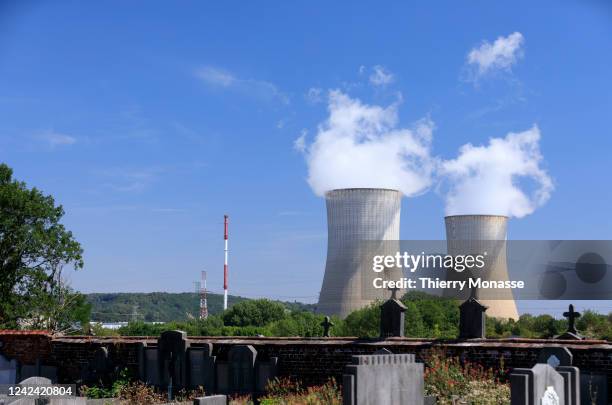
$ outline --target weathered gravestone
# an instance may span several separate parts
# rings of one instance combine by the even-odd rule
[[[86,368],[82,374],[82,381],[100,384],[106,383],[111,378],[110,373],[112,370],[112,365],[109,358],[108,348],[104,347],[100,347],[95,350],[93,357],[88,363]]]
[[[608,405],[608,384],[607,375],[603,373],[591,372],[582,372],[580,376],[581,388],[580,387],[581,399],[581,404]]]
[[[251,345],[239,345],[231,347],[228,354],[229,378],[229,392],[236,393],[251,393],[255,391],[255,363],[257,355],[257,351]]]
[[[174,331],[166,331],[161,334],[158,340],[157,357],[159,368],[159,385],[165,387],[171,384],[174,389],[186,388],[188,386],[187,375],[187,350],[191,344],[188,341],[186,332],[176,330]]]
[[[380,338],[395,337],[404,337],[404,323],[406,307],[402,302],[395,298],[391,298],[381,305],[380,333]]]
[[[245,394],[249,393],[259,394],[263,392],[268,381],[277,376],[278,358],[272,357],[266,361],[262,361],[257,358],[257,352],[252,345],[237,345],[230,348],[228,352],[227,361],[216,361],[217,378],[216,391],[223,393],[233,393]]]
[[[353,364],[346,366],[343,376],[343,405],[390,405],[401,404],[424,405],[424,393],[423,364],[415,362],[414,354],[376,354],[374,355],[361,355],[352,357]]]
[[[195,398],[193,402],[193,405],[227,405],[227,397],[224,395],[213,395],[215,396],[210,396]]]
[[[460,305],[460,326],[459,324],[460,333],[459,338],[464,339],[485,338],[486,328],[485,319],[486,321],[485,312],[488,308],[483,305],[474,297],[471,297]]]
[[[580,371],[577,367],[573,367],[573,356],[569,349],[565,347],[545,347],[539,352],[537,363],[547,364],[554,368],[563,378],[564,388],[564,396],[566,400],[566,405],[580,405]]]
[[[46,385],[50,385],[53,383],[52,382],[49,378],[37,376],[32,376],[34,377],[29,377],[23,380],[18,384],[21,386],[35,386]]]
[[[0,353],[0,384],[15,384],[17,380],[17,361],[14,359],[9,360]]]
[[[522,368],[514,368],[510,374],[511,405],[567,405],[565,398],[564,385],[564,379],[554,368],[547,364],[539,363],[530,369]]]
[[[47,365],[43,365],[41,361],[37,359],[35,364],[33,365],[26,364],[21,366],[19,372],[19,376],[20,380],[24,380],[30,377],[44,377],[50,379],[53,383],[57,383],[57,367]]]
[[[191,388],[203,387],[206,392],[214,392],[215,388],[215,363],[216,357],[212,356],[212,343],[206,343],[198,347],[190,347],[187,352],[188,362],[188,368],[189,384]]]
[[[278,357],[272,357],[267,361],[262,361],[258,360],[256,363],[256,385],[255,389],[257,393],[264,392],[268,381],[276,377],[278,372]]]
[[[150,347],[145,343],[140,343],[138,347],[139,379],[147,384],[157,386],[161,385],[158,356],[158,351],[157,347]]]

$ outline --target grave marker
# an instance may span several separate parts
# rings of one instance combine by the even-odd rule
[[[423,405],[424,401],[424,393],[423,364],[415,362],[414,354],[376,354],[374,355],[361,355],[352,357],[353,364],[346,366],[343,378],[343,405],[389,405],[400,404]]]

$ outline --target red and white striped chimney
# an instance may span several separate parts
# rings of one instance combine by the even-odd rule
[[[223,286],[224,290],[224,305],[223,307],[226,311],[228,307],[228,219],[228,215],[224,215],[224,245],[225,243],[224,250],[224,282]]]

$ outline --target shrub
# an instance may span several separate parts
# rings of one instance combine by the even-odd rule
[[[461,363],[457,357],[446,357],[443,352],[433,350],[426,359],[425,380],[425,388],[426,394],[436,396],[440,405],[453,404],[455,399],[460,398],[470,404],[475,405],[505,405],[510,403],[510,392],[509,385],[504,380],[506,373],[502,361],[498,370],[486,368],[479,364],[467,362]]]
[[[302,389],[299,383],[289,379],[275,379],[267,385],[268,394],[259,400],[261,405],[338,405],[342,404],[342,398],[340,389],[333,378],[323,385]]]
[[[257,300],[251,300],[240,302],[234,305],[223,314],[223,320],[225,325],[230,326],[251,326],[262,327],[272,322],[282,319],[286,316],[286,309],[281,303],[275,302],[265,299],[259,299]]]

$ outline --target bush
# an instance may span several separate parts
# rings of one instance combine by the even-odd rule
[[[446,357],[442,351],[432,351],[426,359],[425,380],[425,388],[426,394],[436,396],[440,405],[449,405],[459,398],[472,405],[504,405],[510,403],[510,392],[509,385],[504,380],[506,373],[502,362],[498,370],[487,369],[480,365],[468,362],[461,363],[457,357]]]
[[[325,384],[321,386],[310,387],[303,389],[297,381],[287,378],[283,379],[275,379],[268,383],[266,387],[267,395],[260,399],[260,405],[338,405],[342,404],[342,398],[340,389],[333,378]]]
[[[234,305],[223,314],[223,321],[226,326],[255,326],[262,327],[272,322],[285,318],[286,314],[286,309],[282,304],[265,299],[259,299],[240,302]]]

